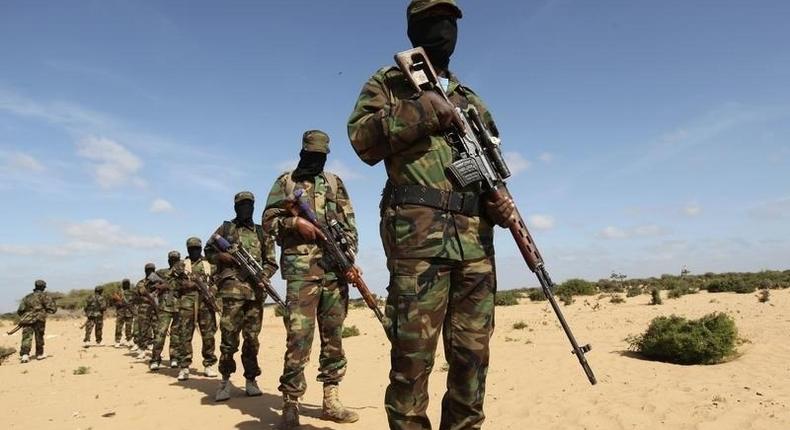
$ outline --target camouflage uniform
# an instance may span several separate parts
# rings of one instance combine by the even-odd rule
[[[389,334],[392,340],[390,382],[384,397],[390,429],[431,429],[426,412],[429,398],[427,388],[440,331],[449,367],[446,390],[442,403],[441,429],[480,429],[484,420],[483,405],[489,357],[489,342],[494,326],[494,298],[496,287],[492,222],[482,214],[481,189],[475,184],[463,190],[447,178],[445,171],[458,154],[444,139],[435,114],[427,112],[417,100],[418,93],[397,67],[385,67],[376,72],[364,86],[348,123],[349,139],[358,156],[370,166],[384,161],[388,179],[382,198],[380,231],[390,273],[386,313],[392,323]],[[492,117],[479,97],[450,73],[447,94],[453,104],[462,108],[474,105],[492,132],[498,134]],[[455,7],[455,1],[421,0],[410,3],[409,13],[441,3]]]
[[[34,316],[33,321],[22,328],[22,337],[20,351],[20,356],[25,356],[29,355],[34,337],[36,345],[35,351],[37,356],[43,356],[45,343],[44,338],[47,314],[54,314],[57,310],[57,306],[54,299],[47,293],[42,290],[47,285],[42,281],[36,281],[36,291],[25,296],[20,303],[17,313],[20,317],[31,312]]]
[[[137,317],[136,321],[135,342],[139,349],[144,350],[151,346],[154,338],[154,329],[157,325],[157,310],[155,304],[150,301],[147,297],[152,297],[153,289],[150,282],[145,278],[137,282],[136,287]]]
[[[116,310],[115,339],[116,344],[120,343],[124,334],[127,341],[131,341],[134,316],[134,309],[135,293],[130,289],[122,289],[119,293],[124,298],[121,300],[116,302],[115,306]]]
[[[327,384],[338,384],[345,374],[347,361],[342,346],[342,330],[348,307],[348,284],[339,280],[335,273],[325,270],[321,264],[323,256],[320,245],[304,241],[292,228],[293,216],[285,207],[286,199],[291,198],[295,189],[302,189],[304,193],[302,199],[309,204],[322,223],[335,218],[344,229],[352,246],[356,249],[357,233],[354,212],[346,189],[341,179],[329,172],[324,172],[311,179],[294,182],[289,171],[277,178],[269,194],[263,218],[264,229],[275,235],[281,248],[281,276],[287,283],[286,301],[288,310],[285,320],[287,335],[287,345],[279,390],[284,394],[299,398],[305,393],[306,387],[304,368],[309,360],[317,318],[321,343],[318,381]]]
[[[220,322],[221,339],[220,346],[219,372],[225,379],[236,371],[236,363],[233,356],[239,349],[240,333],[244,341],[242,346],[241,359],[244,370],[244,375],[247,380],[255,380],[261,373],[257,358],[260,345],[258,337],[262,328],[263,306],[266,296],[262,288],[249,281],[243,271],[234,265],[230,266],[219,265],[217,274],[218,296],[222,302],[222,314]],[[271,278],[278,269],[274,247],[274,242],[270,236],[264,232],[261,226],[256,224],[248,225],[235,220],[225,222],[214,231],[232,243],[241,243],[244,247],[263,267],[266,278]],[[216,258],[217,252],[213,245],[213,238],[208,240],[204,249],[205,255],[212,264],[217,264]],[[245,199],[254,200],[253,194],[249,192],[240,192],[233,198],[236,203]]]
[[[95,340],[97,344],[102,342],[103,325],[104,313],[107,308],[107,301],[101,294],[101,290],[97,290],[95,294],[87,299],[87,301],[84,307],[84,312],[87,318],[85,330],[84,342],[90,342],[91,332],[95,330]]]
[[[183,263],[180,259],[180,253],[172,250],[168,255],[168,261],[178,259],[171,268],[157,271],[158,275],[164,280],[163,284],[158,286],[158,294],[157,321],[151,359],[150,363],[160,363],[164,346],[168,333],[170,334],[169,351],[170,360],[178,360],[181,345],[180,336],[178,296],[181,281],[177,276],[177,271],[183,271]]]
[[[207,306],[197,290],[191,289],[182,292],[179,304],[182,346],[179,355],[179,363],[181,368],[189,368],[192,362],[193,352],[192,342],[195,329],[196,321],[200,331],[202,342],[203,367],[214,366],[218,361],[215,352],[215,337],[217,329],[216,313]],[[194,262],[187,258],[184,262],[185,273],[201,277],[216,297],[217,292],[212,277],[215,269],[205,258]]]

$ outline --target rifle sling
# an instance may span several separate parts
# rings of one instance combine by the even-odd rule
[[[402,205],[419,205],[469,216],[480,216],[480,200],[478,195],[474,193],[465,193],[453,191],[447,191],[431,188],[424,186],[411,184],[394,186],[388,182],[385,191],[385,204],[390,207]]]

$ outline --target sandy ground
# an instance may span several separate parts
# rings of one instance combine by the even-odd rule
[[[625,304],[610,304],[607,298],[578,298],[575,304],[563,308],[581,343],[592,343],[594,349],[588,356],[600,382],[596,387],[589,386],[547,304],[524,302],[519,306],[497,308],[497,328],[492,345],[492,361],[488,381],[485,429],[718,429],[790,429],[790,344],[790,291],[772,291],[769,304],[759,304],[754,295],[716,294],[702,293],[664,302],[663,306],[647,306],[648,296],[629,298]],[[264,396],[246,399],[239,388],[229,402],[215,404],[212,399],[218,381],[196,376],[184,384],[175,381],[175,369],[149,373],[144,363],[134,360],[127,351],[106,347],[80,348],[79,321],[52,321],[47,330],[47,351],[53,357],[21,366],[15,356],[0,367],[1,428],[8,429],[275,429],[281,403],[276,389],[284,351],[284,328],[271,313],[265,318],[260,359],[265,372],[260,381]],[[358,424],[342,425],[320,421],[321,387],[316,381],[317,344],[307,374],[310,385],[304,400],[303,429],[387,429],[382,401],[388,373],[388,347],[377,323],[366,309],[351,310],[347,323],[361,328],[361,336],[345,339],[345,348],[351,364],[341,390],[344,401],[362,416]],[[641,360],[626,352],[625,336],[642,332],[654,316],[674,314],[695,318],[713,311],[724,311],[735,317],[742,336],[750,341],[740,347],[741,357],[727,363],[713,366],[681,366]],[[431,384],[430,416],[437,427],[445,376],[440,350]],[[0,345],[18,347],[20,335],[6,336],[7,324],[0,337]],[[88,375],[73,375],[79,365],[91,367]],[[105,337],[112,340],[113,322],[105,324]],[[528,328],[519,331],[512,327],[517,320],[527,322]],[[238,373],[232,378],[236,387],[242,387],[243,377]]]

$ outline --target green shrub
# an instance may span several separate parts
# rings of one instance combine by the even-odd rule
[[[559,298],[565,306],[571,305],[574,301],[574,297],[570,294],[564,293],[563,294],[559,296]]]
[[[621,295],[617,294],[612,294],[610,300],[611,303],[616,304],[620,304],[625,302],[625,300]]]
[[[354,325],[350,326],[343,327],[342,336],[342,338],[352,337],[361,335],[360,334],[360,332],[358,328]]]
[[[724,313],[713,313],[696,320],[689,320],[685,318],[673,315],[669,317],[661,316],[652,320],[646,332],[639,336],[632,336],[627,339],[630,348],[645,357],[654,360],[679,364],[715,364],[734,354],[737,337],[737,330],[734,320]]]
[[[660,294],[660,290],[657,288],[653,288],[651,291],[651,300],[650,304],[653,305],[661,305],[663,302]]]
[[[511,306],[519,304],[518,300],[521,296],[520,293],[513,291],[502,291],[496,293],[495,300],[495,306]]]
[[[642,289],[638,286],[632,286],[627,289],[626,293],[626,297],[634,297],[638,296],[642,294]]]
[[[16,349],[8,347],[2,346],[0,346],[0,365],[11,356],[17,352]]]
[[[762,303],[767,303],[770,299],[770,292],[768,289],[761,290],[757,300]]]
[[[516,330],[522,330],[528,327],[527,323],[526,323],[522,321],[517,321],[519,322],[514,323],[512,327]]]
[[[708,283],[706,287],[709,293],[726,292],[734,292],[740,294],[746,294],[753,293],[756,289],[755,283],[747,282],[743,279],[727,278],[723,278],[714,280]]]
[[[90,373],[90,367],[83,366],[79,366],[79,367],[74,370],[73,369],[73,374],[76,375],[84,375]]]
[[[598,292],[595,284],[581,279],[569,279],[558,286],[555,292],[556,295],[560,296],[564,294],[577,295],[585,295],[587,296],[594,295]]]
[[[542,289],[530,289],[528,293],[528,297],[532,302],[546,301],[547,299]]]

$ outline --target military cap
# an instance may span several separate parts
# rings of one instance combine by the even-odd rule
[[[309,130],[304,133],[302,141],[302,148],[304,151],[317,152],[328,154],[330,152],[329,145],[330,140],[328,135],[324,132],[320,130]]]
[[[194,247],[202,247],[202,242],[200,238],[196,237],[189,237],[186,242],[186,246],[187,248]]]
[[[169,252],[167,258],[169,259],[167,260],[176,259],[181,259],[181,255],[179,251],[174,250]]]
[[[441,5],[449,6],[450,9],[454,10],[455,18],[462,18],[462,12],[455,0],[412,0],[407,7],[407,19],[410,20],[419,14],[433,7]]]
[[[244,191],[237,193],[234,197],[234,203],[238,203],[245,200],[255,201],[255,198],[253,193],[248,191]]]
[[[145,270],[154,270],[156,269],[155,264],[151,263],[146,263],[144,267]]]
[[[34,283],[34,287],[37,288],[45,288],[47,285],[45,281],[43,280],[36,280]]]

